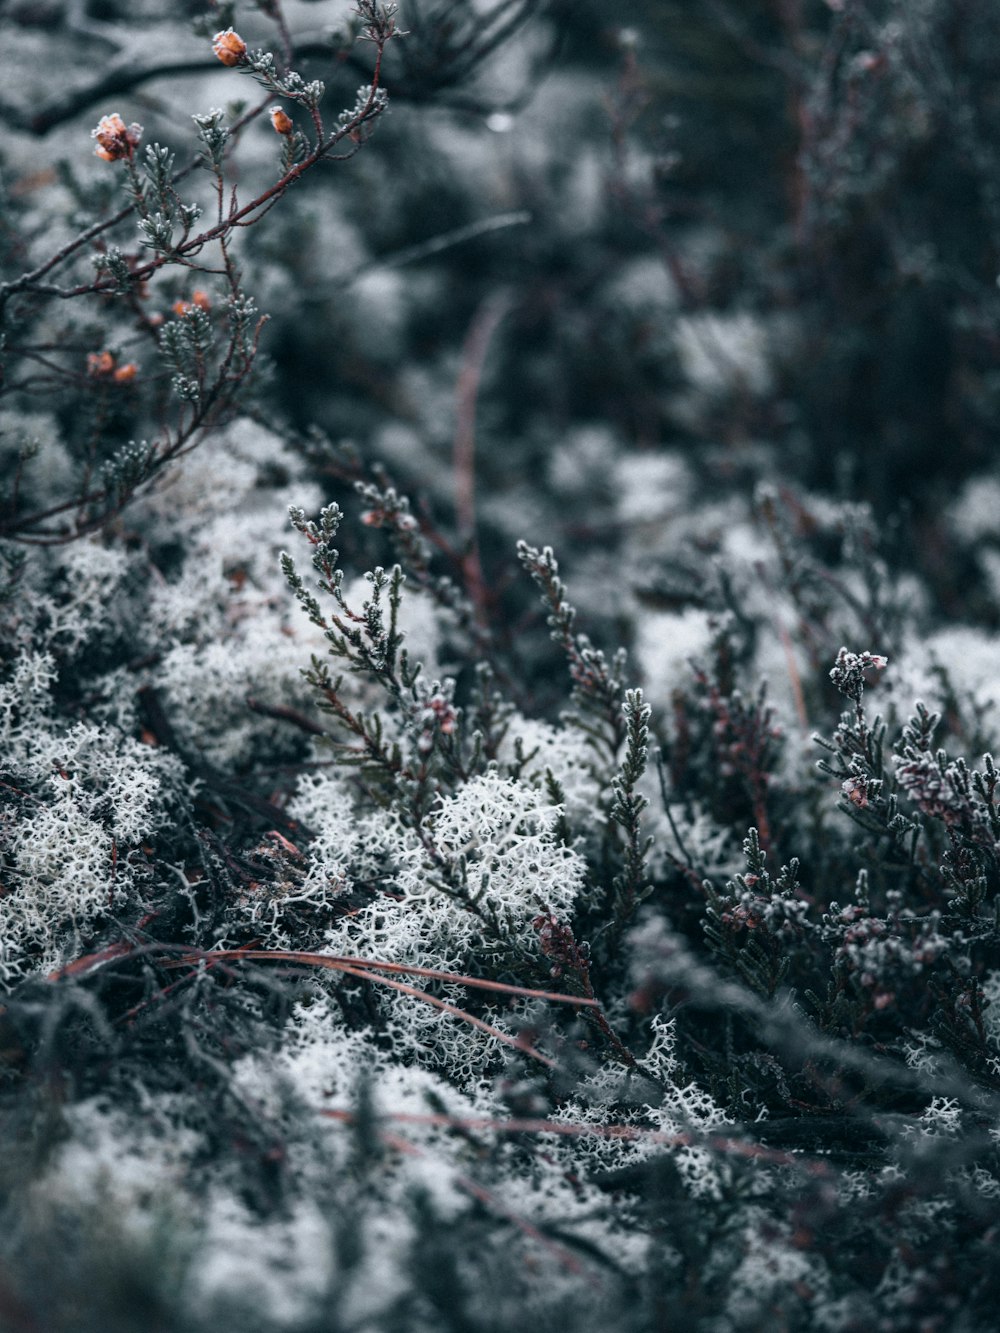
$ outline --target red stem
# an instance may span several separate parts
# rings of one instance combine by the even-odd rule
[[[462,568],[466,590],[476,610],[477,621],[482,625],[486,622],[486,588],[481,565],[476,529],[475,478],[475,434],[477,401],[486,357],[495,332],[512,304],[510,294],[505,290],[488,296],[476,312],[464,343],[462,365],[456,388],[456,423],[453,447],[456,518],[460,544],[464,549]]]

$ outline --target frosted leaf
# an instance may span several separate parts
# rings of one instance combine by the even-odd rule
[[[1000,534],[1000,478],[987,474],[971,478],[965,484],[956,499],[948,506],[946,517],[956,536],[964,543],[971,545],[987,538],[995,540]]]
[[[790,1227],[776,1235],[773,1221],[763,1211],[755,1209],[741,1236],[743,1257],[735,1271],[728,1275],[726,1311],[732,1327],[743,1329],[765,1325],[775,1297],[797,1287],[810,1292],[810,1304],[822,1307],[824,1296],[829,1286],[829,1275],[824,1266],[807,1252],[794,1245]]]
[[[651,530],[648,536],[658,539],[662,536],[661,524],[686,509],[690,502],[693,480],[690,470],[678,453],[643,452],[624,454],[616,465],[616,501],[620,522],[634,528],[636,537],[645,545],[647,537],[645,526],[650,525]]]
[[[637,623],[633,657],[642,673],[645,689],[650,700],[664,709],[668,706],[672,690],[688,686],[691,676],[690,659],[700,657],[708,650],[711,640],[710,618],[707,612],[693,607],[677,612],[646,611]]]
[[[767,393],[771,385],[770,352],[766,327],[751,313],[724,314],[704,313],[680,317],[675,324],[675,347],[685,374],[697,389],[710,396],[742,390],[757,394]]]
[[[506,732],[498,750],[498,757],[503,765],[516,763],[518,743],[526,761],[520,769],[520,779],[543,791],[550,772],[565,796],[566,815],[572,827],[585,829],[602,820],[599,804],[603,784],[599,768],[605,766],[587,737],[579,729],[563,726],[557,727],[542,721],[515,714],[508,721]]]

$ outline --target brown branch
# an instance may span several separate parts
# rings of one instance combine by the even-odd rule
[[[185,59],[141,62],[132,51],[117,58],[110,68],[94,82],[63,92],[46,105],[25,108],[7,100],[0,101],[0,117],[10,127],[40,138],[87,110],[153,82],[178,76],[219,73],[216,59],[191,56]],[[537,0],[500,0],[493,10],[478,17],[471,37],[442,56],[438,51],[436,63],[382,79],[387,92],[395,100],[418,104],[430,102],[467,84],[488,57],[545,6]],[[328,38],[309,33],[293,39],[278,4],[271,15],[277,23],[282,51],[282,65],[287,69],[310,59],[350,69],[371,82],[371,63],[355,52],[339,52]],[[461,94],[447,99],[455,109],[481,115],[497,109],[513,109],[525,103],[535,88],[533,79],[523,94],[501,105]],[[562,37],[557,24],[549,48],[538,63],[551,59]]]
[[[497,328],[511,306],[511,295],[506,289],[487,297],[477,310],[464,343],[461,369],[456,388],[456,425],[453,446],[453,465],[455,480],[456,521],[460,541],[464,548],[462,563],[463,580],[480,625],[486,623],[486,592],[476,532],[475,491],[475,431],[477,402],[486,357]]]
[[[332,969],[354,977],[375,982],[397,991],[420,999],[432,1006],[456,1017],[518,1051],[530,1056],[550,1068],[555,1068],[557,1062],[539,1051],[526,1040],[512,1037],[460,1007],[442,1000],[421,989],[363,968],[357,968],[341,963],[335,965],[331,962]]]
[[[456,1184],[473,1198],[491,1209],[548,1251],[569,1271],[584,1277],[595,1289],[600,1290],[600,1283],[584,1269],[580,1261],[564,1246],[552,1240],[532,1223],[502,1203],[494,1193],[464,1173],[456,1173],[454,1179]],[[426,1151],[401,1136],[386,1130],[379,1130],[379,1136],[386,1145],[406,1156],[427,1157]],[[329,1112],[329,1116],[350,1123],[354,1122],[352,1113]]]
[[[46,292],[50,294],[60,294],[60,288],[40,288],[37,284],[39,279],[70,257],[90,241],[124,221],[136,211],[134,203],[129,203],[109,217],[99,220],[72,239],[35,269],[6,284],[0,285],[0,309],[9,298],[18,292],[26,290]],[[272,100],[271,94],[241,116],[230,128],[230,144],[234,142],[241,130],[262,114]],[[177,185],[205,163],[204,157],[200,152],[171,176],[171,186]]]
[[[84,87],[71,89],[43,107],[26,110],[7,102],[0,103],[0,114],[10,127],[40,137],[91,107],[100,105],[147,82],[182,75],[217,72],[219,67],[216,59],[197,59],[175,60],[142,66],[131,56],[110,68],[102,77]]]
[[[493,981],[461,974],[456,974],[437,969],[355,957],[290,951],[256,951],[238,950],[232,955],[259,961],[276,959],[320,966],[347,966],[420,976],[523,998],[540,999],[570,1004],[576,1007],[591,1008],[600,1007],[595,999]],[[215,953],[211,957],[226,956]]]
[[[484,1116],[455,1116],[439,1113],[399,1113],[387,1113],[387,1118],[400,1123],[471,1130],[478,1129],[510,1134],[549,1134],[573,1137],[596,1137],[608,1140],[651,1143],[669,1147],[703,1147],[732,1155],[800,1168],[814,1176],[826,1177],[831,1174],[829,1166],[821,1161],[806,1159],[799,1155],[771,1148],[756,1142],[723,1135],[700,1135],[690,1132],[670,1133],[633,1125],[594,1123],[578,1123],[537,1118],[513,1118],[502,1120]],[[356,1117],[354,1112],[323,1107],[318,1113],[325,1118],[353,1124]]]
[[[145,281],[166,265],[182,262],[185,257],[197,255],[209,242],[226,237],[236,226],[252,225],[313,166],[322,159],[343,160],[354,155],[356,149],[340,157],[329,157],[332,149],[343,140],[357,135],[363,126],[378,116],[377,99],[380,65],[377,60],[369,95],[364,106],[349,122],[333,133],[260,195],[207,230],[132,270],[131,277],[136,284]],[[70,299],[88,294],[109,293],[116,291],[115,280],[106,278],[68,288],[39,284],[32,281],[40,271],[36,271],[0,288],[0,298],[7,298],[17,291],[29,289],[35,294]],[[132,206],[120,216],[125,217],[132,211]],[[42,272],[54,266],[50,260]],[[71,248],[78,248],[79,237]]]
[[[250,696],[246,697],[246,705],[253,712],[276,720],[288,722],[308,734],[323,736],[328,734],[325,728],[291,707],[267,704]]]
[[[300,951],[245,948],[208,951],[161,944],[137,945],[119,942],[80,958],[47,976],[51,982],[87,974],[113,961],[145,956],[181,954],[162,965],[175,968],[201,962],[210,967],[246,961],[318,967],[372,982],[413,997],[458,1019],[551,1068],[558,1063],[521,1037],[513,1037],[458,1006],[441,999],[420,988],[381,973],[405,973],[521,997],[551,1000],[578,1006],[593,1006],[593,1001],[571,996],[409,965]]]

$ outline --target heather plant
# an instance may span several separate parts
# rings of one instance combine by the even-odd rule
[[[638,5],[626,28],[589,3],[360,4],[319,35],[308,7],[211,5],[169,63],[156,54],[157,8],[17,10],[1,21],[15,50],[113,44],[107,74],[11,105],[2,266],[4,504],[0,550],[0,1324],[20,1329],[509,1330],[990,1329],[995,1321],[1000,1049],[997,482],[986,450],[991,382],[990,14],[972,5],[975,44],[948,4]],[[947,364],[924,377],[912,321],[932,307]],[[871,374],[878,338],[887,362],[909,347],[910,404]],[[938,235],[941,196],[963,200]]]

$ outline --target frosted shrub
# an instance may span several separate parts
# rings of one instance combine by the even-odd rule
[[[675,336],[683,370],[695,391],[709,396],[744,392],[761,394],[767,391],[769,378],[768,338],[766,330],[749,313],[739,313],[728,316],[703,315],[678,319]]]
[[[388,916],[382,906],[350,921],[347,931],[367,940],[382,956],[445,963],[524,943],[531,934],[531,920],[543,906],[569,914],[585,873],[584,860],[554,837],[561,808],[547,803],[537,790],[491,772],[469,780],[457,794],[440,799],[425,819],[423,841],[398,830],[399,844],[388,859],[390,883],[401,895],[398,912]]]
[[[3,866],[4,892],[0,902],[0,978],[6,987],[32,973],[49,971],[72,958],[91,937],[97,922],[136,902],[149,877],[139,845],[159,831],[176,810],[182,771],[176,758],[150,750],[112,726],[70,725],[60,716],[52,695],[59,678],[52,656],[25,653],[15,659],[0,690],[0,744],[4,757],[5,784]]]
[[[0,271],[0,990],[0,1325],[65,1333],[317,1333],[611,1333],[993,1329],[1000,1295],[994,1252],[1000,1217],[1000,771],[997,767],[996,276],[996,17],[987,6],[908,5],[636,6],[623,30],[613,8],[520,1],[331,6],[304,32],[298,7],[213,5],[183,41],[152,0],[11,8],[0,33],[37,87],[6,90]],[[89,65],[120,40],[120,53],[91,87]],[[62,51],[68,87],[47,86]]]

